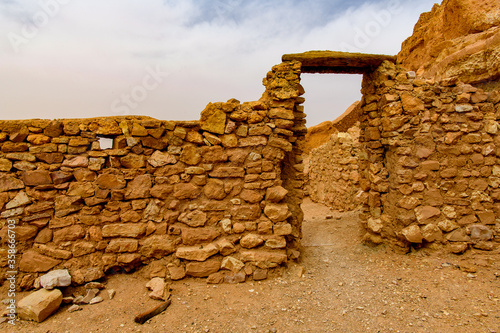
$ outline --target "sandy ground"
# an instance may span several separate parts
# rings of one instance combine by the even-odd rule
[[[98,304],[84,306],[82,311],[67,313],[67,304],[42,323],[18,322],[13,326],[6,323],[0,324],[0,331],[5,332],[194,332],[248,332],[252,333],[277,332],[480,332],[491,333],[500,331],[500,252],[471,251],[461,256],[439,254],[421,251],[404,255],[394,253],[382,247],[372,248],[360,244],[360,229],[359,220],[355,212],[344,213],[332,212],[326,207],[306,200],[303,206],[306,216],[303,228],[304,235],[302,257],[299,263],[291,263],[282,275],[260,282],[249,281],[242,284],[207,285],[203,279],[189,279],[172,283],[172,304],[166,311],[142,325],[134,323],[134,316],[157,305],[159,301],[149,299],[145,285],[148,281],[140,272],[110,276],[105,283],[107,289],[116,289],[116,297]],[[0,289],[0,299],[6,298],[5,286]],[[28,293],[19,293],[19,299]]]

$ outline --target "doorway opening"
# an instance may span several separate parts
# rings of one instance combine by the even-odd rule
[[[327,75],[309,74],[305,73],[301,75],[301,83],[305,88],[305,101],[304,105],[307,115],[307,123],[308,127],[312,127],[327,121],[331,122],[342,116],[347,109],[357,101],[360,101],[362,96],[361,91],[361,86],[363,75],[359,74],[334,74]]]

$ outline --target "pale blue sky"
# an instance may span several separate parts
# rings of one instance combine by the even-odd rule
[[[242,102],[258,100],[263,92],[262,79],[273,65],[280,62],[282,54],[315,50],[338,50],[371,53],[396,54],[405,38],[410,36],[420,13],[431,9],[434,1],[389,0],[385,1],[300,1],[186,0],[182,1],[94,0],[0,0],[0,119],[40,118],[74,118],[131,114],[146,115],[165,120],[195,120],[208,103],[236,98]],[[334,119],[360,97],[360,75],[304,75],[302,82],[306,90],[306,111],[309,125]]]

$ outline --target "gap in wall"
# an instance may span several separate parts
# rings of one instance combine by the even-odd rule
[[[345,112],[347,108],[357,101],[361,100],[361,85],[363,76],[358,74],[313,74],[303,73],[301,76],[301,84],[305,90],[304,98],[305,98],[304,108],[307,115],[307,126],[310,127],[325,121],[333,121]]]

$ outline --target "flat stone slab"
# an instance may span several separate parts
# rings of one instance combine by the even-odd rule
[[[395,56],[357,53],[340,52],[334,51],[308,51],[308,52],[292,54],[286,54],[282,56],[282,61],[291,61],[295,60],[301,62],[301,73],[339,73],[362,74],[372,71],[382,64],[383,61],[387,60],[393,62],[397,61]]]

